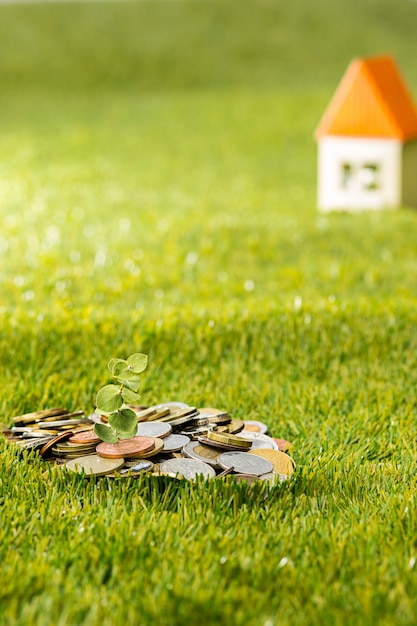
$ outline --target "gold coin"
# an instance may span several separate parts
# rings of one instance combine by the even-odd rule
[[[206,438],[210,440],[228,445],[233,445],[246,450],[251,447],[251,442],[242,438],[232,434],[220,433],[212,431],[208,431]]]
[[[170,411],[169,407],[166,407],[155,410],[155,412],[148,417],[147,421],[149,422],[159,420],[165,417],[170,415]]]
[[[238,433],[244,430],[245,425],[243,421],[237,419],[233,419],[227,426],[227,432],[234,434]]]
[[[199,408],[199,410],[200,414],[209,415],[214,417],[227,416],[229,416],[228,415],[227,411],[221,410],[216,408],[208,407],[202,407],[204,408]]]
[[[16,416],[12,419],[14,423],[29,423],[37,421],[46,417],[55,416],[59,416],[68,413],[67,409],[60,408],[54,408],[52,409],[47,409]]]
[[[260,449],[251,450],[249,453],[263,458],[269,460],[272,464],[275,472],[288,476],[293,474],[295,468],[295,464],[292,458],[287,454],[278,450],[264,449],[258,448]]]
[[[87,475],[96,475],[98,476],[107,474],[118,470],[122,468],[124,464],[124,459],[120,458],[116,459],[110,459],[95,455],[89,455],[76,458],[69,461],[65,464],[66,468],[77,473],[84,473]]]
[[[201,444],[194,446],[193,451],[194,453],[206,459],[213,460],[217,460],[221,453],[219,450]]]
[[[63,442],[65,443],[60,443],[55,446],[59,449],[70,451],[72,451],[81,450],[85,448],[91,448],[95,449],[96,443],[91,443],[79,444],[67,442]]]

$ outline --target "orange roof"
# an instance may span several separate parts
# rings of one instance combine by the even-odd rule
[[[387,56],[352,60],[315,132],[315,137],[319,138],[325,135],[353,136],[407,140],[417,137],[417,112],[411,96],[392,58]]]

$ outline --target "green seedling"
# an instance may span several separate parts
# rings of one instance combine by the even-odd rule
[[[114,380],[114,384],[108,384],[100,388],[96,396],[96,412],[107,419],[109,425],[101,424],[95,424],[94,431],[102,440],[108,443],[115,443],[121,439],[128,439],[136,435],[137,427],[137,415],[127,405],[137,403],[141,396],[137,393],[141,382],[140,375],[146,368],[148,358],[146,354],[137,353],[129,356],[127,360],[116,358],[110,359],[107,366]]]

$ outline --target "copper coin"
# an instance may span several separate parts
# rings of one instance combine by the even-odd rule
[[[44,459],[48,456],[52,455],[52,449],[56,443],[66,440],[74,434],[70,431],[66,431],[62,433],[46,442],[40,450],[40,454]]]
[[[267,425],[259,421],[255,420],[244,420],[244,424],[245,424],[244,430],[251,432],[255,432],[264,434],[266,433],[268,429]]]
[[[99,444],[101,440],[92,429],[88,431],[82,431],[70,437],[68,441],[71,443],[82,444],[95,443]]]
[[[279,450],[285,452],[291,448],[293,444],[290,442],[284,439],[274,438],[274,442],[275,441],[277,445]]]
[[[250,485],[254,483],[255,482],[260,480],[260,477],[255,475],[240,473],[242,474],[237,474],[233,475],[233,479],[238,483],[243,482],[247,483]]]
[[[132,458],[139,454],[151,451],[155,446],[154,438],[137,436],[132,438],[118,441],[117,443],[111,444],[103,442],[97,446],[96,451],[99,456],[106,458]]]

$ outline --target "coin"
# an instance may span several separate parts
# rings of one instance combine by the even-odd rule
[[[292,447],[293,444],[290,442],[284,439],[280,439],[274,438],[274,440],[276,443],[279,450],[284,452],[288,450]]]
[[[149,407],[145,409],[138,407],[135,405],[129,404],[128,407],[129,408],[134,411],[139,422],[147,421],[150,417],[156,413],[156,409],[153,407]]]
[[[69,438],[69,443],[82,444],[99,443],[101,440],[92,429],[88,431],[82,431],[74,435]]]
[[[42,449],[45,445],[51,441],[51,437],[40,439],[34,438],[36,439],[22,439],[12,442],[14,443],[24,450],[35,450]]]
[[[217,424],[225,424],[231,422],[231,416],[227,412],[219,411],[215,409],[203,408],[205,409],[199,409],[200,415],[202,417],[207,417],[210,423]]]
[[[230,422],[226,427],[228,432],[232,434],[241,433],[244,429],[244,423],[242,420],[234,419],[230,421]]]
[[[96,454],[95,449],[93,448],[89,450],[82,450],[70,453],[65,453],[53,446],[52,451],[56,458],[57,457],[61,457],[66,460],[79,458],[79,457],[83,456],[92,455]]]
[[[39,419],[45,418],[49,416],[59,416],[68,413],[66,409],[58,407],[60,408],[55,408],[42,410],[21,415],[13,417],[13,423],[28,423],[36,421]]]
[[[199,414],[198,416],[194,418],[192,422],[191,427],[197,427],[195,428],[203,427],[207,426],[209,423],[209,418],[207,417],[201,417]]]
[[[246,474],[240,473],[242,474],[234,474],[233,477],[233,481],[234,479],[237,483],[244,482],[250,485],[260,480],[260,477],[252,474]]]
[[[55,437],[49,439],[43,446],[40,450],[40,454],[44,459],[51,454],[52,449],[57,443],[65,440],[69,438],[73,433],[71,431],[67,431],[62,433]]]
[[[119,470],[120,475],[126,475],[130,473],[134,474],[138,474],[152,470],[153,464],[151,461],[143,460],[138,462],[134,465],[129,467],[125,467]]]
[[[60,416],[62,420],[68,420],[71,418],[79,417],[83,416],[84,418],[84,412],[81,410],[73,412],[66,412]],[[48,416],[44,418],[42,418],[38,421],[50,422],[55,420],[56,416]]]
[[[219,465],[225,469],[233,468],[236,473],[259,475],[268,473],[273,471],[273,465],[269,460],[258,457],[253,454],[245,452],[227,452],[220,455],[218,459]],[[256,462],[252,460],[256,458]]]
[[[177,418],[173,419],[169,419],[169,423],[172,427],[174,429],[183,426],[187,424],[192,424],[194,418],[193,414],[189,416],[184,416]]]
[[[188,436],[179,434],[173,434],[166,437],[163,441],[164,445],[163,452],[176,452],[183,449],[182,448],[190,442],[190,438]]]
[[[292,458],[287,454],[278,450],[274,450],[258,449],[249,452],[249,454],[257,456],[267,460],[272,463],[274,471],[280,474],[288,476],[294,472],[295,464]]]
[[[218,461],[218,457],[223,453],[215,448],[202,444],[198,441],[193,441],[184,446],[183,452],[187,457],[202,461],[207,463],[217,468],[219,467]]]
[[[90,423],[90,418],[82,418],[76,419],[68,419],[49,421],[39,421],[37,425],[40,428],[49,428],[60,427],[71,426],[77,424],[86,424]]]
[[[227,416],[230,417],[227,411],[222,410],[215,408],[209,407],[205,407],[199,409],[200,414],[209,416],[214,417],[223,417]]]
[[[172,433],[172,427],[169,423],[161,422],[150,422],[142,422],[138,424],[137,429],[137,436],[154,437],[162,438],[166,437]]]
[[[157,410],[156,408],[154,413],[148,417],[148,422],[152,421],[161,420],[166,417],[168,417],[172,414],[169,407],[162,407],[158,409]]]
[[[13,427],[11,430],[12,433],[23,438],[42,438],[48,436],[52,436],[50,437],[56,436],[60,432],[53,430],[49,430],[45,429],[41,430],[37,430],[33,428],[19,427]]]
[[[267,425],[259,421],[253,420],[244,420],[244,429],[245,431],[261,433],[263,434],[267,432],[268,428]]]
[[[153,438],[137,436],[132,438],[118,441],[117,443],[111,444],[103,442],[98,445],[96,449],[98,455],[102,457],[114,459],[115,458],[126,458],[135,457],[139,454],[149,452],[156,446]]]
[[[90,448],[90,447],[95,449],[96,444],[97,445],[96,441],[92,442],[82,443],[73,443],[68,440],[57,444],[57,448],[60,448],[70,450],[77,450],[83,448]],[[99,438],[99,442],[101,441]],[[72,438],[71,436],[70,439]]]
[[[173,401],[167,401],[169,402],[160,403],[156,405],[155,406],[156,409],[167,407],[171,409],[172,410],[185,409],[189,408],[189,405],[183,402]]]
[[[212,427],[207,425],[208,426],[203,426],[199,427],[189,426],[183,427],[180,429],[178,429],[181,433],[188,436],[195,437],[200,434],[202,435],[206,435],[208,431],[212,429]]]
[[[242,431],[239,435],[241,437],[252,441],[252,450],[255,449],[261,448],[278,450],[278,446],[275,440],[271,437],[265,434],[246,431]]]
[[[280,474],[274,471],[273,473],[263,475],[261,478],[265,480],[267,480],[272,483],[284,482],[284,481],[289,479],[289,476],[288,476],[284,474]]]
[[[223,443],[209,439],[206,436],[202,435],[198,437],[198,440],[201,444],[212,447],[217,448],[221,450],[236,451],[245,451],[245,449],[240,446],[235,446],[237,445]]]
[[[101,424],[104,423],[104,422],[101,415],[95,412],[94,412],[88,416],[88,420],[89,418],[93,423],[97,423]]]
[[[216,475],[215,470],[208,464],[204,462],[192,459],[186,459],[169,459],[163,462],[160,466],[161,472],[166,472],[170,474],[179,475],[188,480],[194,480],[199,474],[207,478],[211,478]]]
[[[142,459],[156,456],[162,452],[164,447],[164,440],[159,438],[151,438],[154,442],[154,448],[152,448],[152,450],[135,455],[136,456],[132,458],[140,458]]]
[[[198,416],[199,412],[197,407],[189,407],[183,408],[171,409],[170,414],[167,419],[171,422],[186,418],[193,418]]]
[[[122,468],[124,464],[124,459],[120,458],[112,459],[108,458],[104,458],[98,455],[89,455],[87,456],[83,456],[66,462],[65,467],[68,469],[77,473],[85,473],[87,476],[92,474],[98,476],[110,473]]]
[[[233,445],[242,449],[245,450],[249,449],[251,446],[251,442],[242,438],[232,434],[220,433],[213,431],[207,432],[207,439],[214,442],[223,443],[229,445]]]

